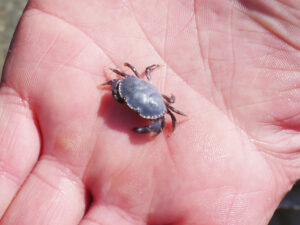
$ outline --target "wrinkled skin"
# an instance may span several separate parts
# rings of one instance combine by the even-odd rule
[[[267,1],[263,0],[239,1],[201,0],[197,1],[183,0],[165,1],[131,0],[31,0],[28,5],[18,27],[4,70],[0,98],[0,225],[20,225],[96,225],[164,225],[168,224],[185,225],[228,225],[260,225],[267,224],[280,200],[300,176],[300,88],[299,65],[300,31],[299,27],[300,3],[292,0]],[[135,113],[114,101],[109,91],[105,89],[99,90],[95,86],[117,76],[102,68],[108,66],[121,68],[125,61],[132,62],[140,72],[148,65],[158,63],[166,66],[152,73],[153,82],[163,94],[176,94],[177,99],[174,106],[188,114],[188,118],[180,117],[177,130],[169,137],[171,128],[169,118],[165,130],[157,137],[136,134],[131,131],[132,127],[146,124]]]

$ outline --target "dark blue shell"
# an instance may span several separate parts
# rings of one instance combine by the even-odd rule
[[[156,119],[161,117],[167,112],[166,107],[161,95],[159,92],[152,84],[134,76],[128,76],[121,80],[119,87],[119,93],[121,98],[124,99],[128,106],[135,111],[138,112],[141,117],[149,119]]]

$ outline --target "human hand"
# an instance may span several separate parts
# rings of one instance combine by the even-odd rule
[[[299,144],[300,80],[298,76],[299,64],[299,29],[297,25],[300,6],[287,1],[193,1],[133,1],[75,0],[71,1],[55,0],[31,0],[20,22],[5,66],[0,94],[0,213],[2,217],[0,225],[17,224],[28,225],[68,225],[183,224],[223,224],[267,224],[280,200],[300,175]],[[103,70],[103,66],[120,67],[127,60],[141,71],[147,66],[154,63],[167,65],[161,69],[154,71],[152,77],[154,85],[163,93],[176,95],[177,100],[174,106],[189,115],[188,119],[178,116],[179,128],[170,136],[170,119],[164,132],[155,138],[133,133],[130,128],[147,123],[123,105],[114,101],[109,91],[96,89],[97,85],[116,76]]]

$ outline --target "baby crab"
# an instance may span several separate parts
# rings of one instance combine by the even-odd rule
[[[135,67],[128,63],[124,63],[124,65],[130,68],[133,72],[135,76],[127,74],[116,69],[108,68],[118,75],[125,77],[121,79],[117,79],[109,80],[101,85],[111,85],[112,89],[112,94],[115,100],[121,103],[126,103],[128,107],[135,111],[143,118],[151,120],[152,122],[150,125],[132,129],[138,133],[145,133],[154,132],[158,134],[162,131],[165,125],[165,113],[169,114],[172,120],[172,126],[174,131],[176,127],[176,117],[172,112],[185,116],[186,115],[173,107],[170,104],[175,102],[175,96],[168,97],[165,95],[161,95],[157,89],[149,82],[143,80],[138,72]],[[151,77],[150,72],[161,65],[154,64],[149,66],[145,69],[145,73],[148,80],[151,81]]]

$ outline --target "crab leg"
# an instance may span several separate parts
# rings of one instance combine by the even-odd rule
[[[152,65],[151,65],[147,67],[146,67],[145,71],[147,79],[150,81],[151,81],[151,77],[150,72],[159,67],[161,66],[158,64],[154,64]]]
[[[168,109],[167,108],[167,112],[170,116],[172,120],[172,132],[174,132],[176,128],[176,123],[177,121],[175,115]]]
[[[125,64],[123,65],[128,67],[134,72],[135,76],[138,76],[136,77],[140,78],[140,75],[135,67],[130,64],[126,62],[127,63],[123,63]]]
[[[124,77],[129,76],[129,75],[116,69],[110,68],[109,67],[110,70],[119,75]]]
[[[110,80],[99,85],[98,84],[98,88],[99,88],[106,85],[112,85],[115,81],[116,83],[117,79],[112,79],[114,80]]]
[[[168,104],[166,104],[166,105],[169,110],[170,111],[174,112],[180,115],[188,117],[187,116],[187,115],[182,112],[178,110],[172,106]]]
[[[175,97],[172,93],[171,96],[172,97],[165,96],[167,95],[162,94],[163,98],[168,102],[170,103],[174,103],[175,101]]]

